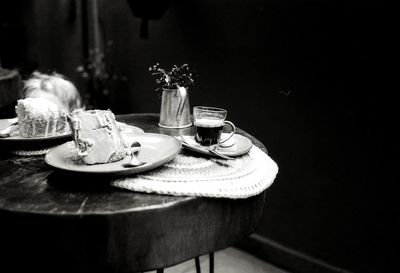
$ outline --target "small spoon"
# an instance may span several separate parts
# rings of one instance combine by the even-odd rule
[[[145,164],[147,162],[143,162],[139,160],[137,155],[141,148],[141,144],[135,140],[131,145],[131,158],[130,162],[123,164],[123,167],[127,168],[132,167],[137,167]]]
[[[234,159],[234,158],[221,153],[216,150],[216,148],[206,148],[207,150],[215,155],[216,155],[224,159],[230,160]]]
[[[0,131],[0,136],[1,138],[10,137],[10,136],[13,132],[17,130],[18,126],[17,128],[18,121],[14,121],[16,122],[11,123],[8,127]]]
[[[224,159],[230,160],[234,159],[234,158],[223,154],[217,151],[217,147],[211,148],[203,146],[202,147],[198,149],[204,149],[215,155],[220,157]],[[180,134],[179,137],[183,145],[189,147],[189,148],[192,147],[196,148],[188,143]]]

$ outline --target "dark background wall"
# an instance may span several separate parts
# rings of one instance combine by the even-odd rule
[[[109,86],[108,105],[115,113],[142,112],[159,112],[160,101],[154,92],[154,80],[146,69],[157,62],[167,68],[175,64],[188,63],[198,74],[196,85],[190,91],[190,105],[212,105],[229,109],[229,119],[262,141],[280,168],[278,176],[268,192],[265,214],[257,233],[282,245],[338,267],[357,272],[390,272],[395,260],[395,254],[390,247],[396,245],[393,231],[398,227],[395,209],[399,194],[394,190],[395,177],[389,172],[395,163],[387,154],[396,146],[389,138],[383,123],[391,120],[392,93],[386,89],[384,62],[388,55],[385,51],[386,11],[376,4],[316,0],[190,1],[174,0],[159,20],[149,20],[147,39],[140,38],[140,18],[133,16],[127,1],[99,1],[101,32],[104,42],[112,41],[106,56],[107,69],[117,75],[126,77],[128,81],[113,81]],[[21,36],[4,30],[2,40],[1,54],[3,66],[16,67],[26,73],[35,68],[43,72],[56,71],[70,77],[78,86],[82,93],[86,93],[86,83],[75,70],[84,60],[81,1],[13,1],[10,14],[1,5],[1,16],[7,15],[9,24],[21,32]],[[158,9],[157,0],[149,13]]]

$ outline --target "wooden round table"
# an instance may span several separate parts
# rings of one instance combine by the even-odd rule
[[[171,196],[139,193],[118,189],[109,185],[110,178],[93,178],[85,176],[78,176],[53,170],[44,161],[43,156],[20,157],[11,155],[2,148],[0,160],[0,271],[15,272],[31,271],[46,272],[137,272],[168,267],[181,262],[234,245],[255,231],[263,212],[265,193],[246,199],[241,200]],[[177,130],[157,127],[158,114],[130,114],[116,117],[119,121],[142,128],[146,132],[174,135],[181,133],[188,133],[192,128]],[[239,129],[238,133],[245,135],[252,140],[254,144],[266,152],[265,148],[258,140]]]

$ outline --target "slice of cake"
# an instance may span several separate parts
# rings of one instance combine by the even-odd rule
[[[16,113],[18,117],[19,135],[26,138],[41,137],[47,137],[61,135],[69,132],[69,128],[67,120],[67,114],[59,109],[56,104],[48,100],[40,98],[28,98],[17,100]]]
[[[79,153],[84,163],[88,164],[105,163],[117,161],[122,159],[127,155],[127,150],[122,139],[120,131],[116,123],[114,114],[109,110],[74,110],[69,116],[69,123],[72,130],[74,141]]]

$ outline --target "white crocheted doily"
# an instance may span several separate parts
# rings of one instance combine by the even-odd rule
[[[44,155],[48,153],[53,147],[49,147],[51,148],[47,148],[38,150],[13,150],[10,152],[16,155],[23,156],[31,156]]]
[[[173,160],[158,169],[133,176],[121,178],[112,182],[113,186],[139,192],[153,193],[182,196],[196,196],[239,199],[237,198],[247,198],[259,194],[270,186],[273,182],[278,172],[278,166],[270,157],[258,148],[253,146],[248,154],[238,157],[233,160],[227,160],[216,158],[198,157],[188,154],[181,153]]]

